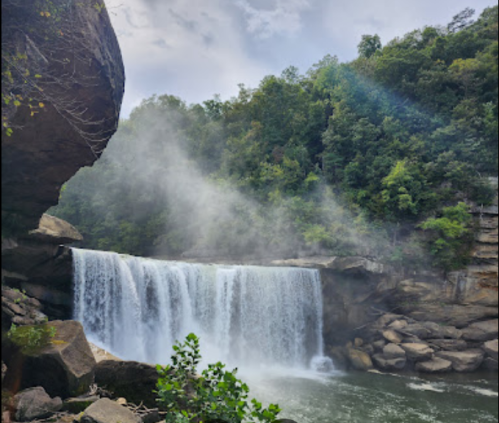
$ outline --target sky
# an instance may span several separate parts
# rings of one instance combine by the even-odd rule
[[[327,54],[336,55],[342,62],[354,59],[357,54],[357,46],[363,34],[379,34],[384,44],[396,37],[428,25],[447,25],[455,15],[467,7],[473,7],[480,14],[484,8],[498,4],[493,0],[105,0],[120,44],[125,65],[126,77],[125,95],[121,117],[126,118],[134,107],[153,94],[168,94],[178,96],[189,104],[204,102],[219,93],[224,101],[238,94],[240,83],[254,89],[266,75],[278,75],[289,66],[297,66],[303,74]]]

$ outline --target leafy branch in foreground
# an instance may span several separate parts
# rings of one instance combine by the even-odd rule
[[[175,353],[172,357],[172,364],[165,367],[157,366],[159,377],[157,385],[158,402],[165,406],[169,412],[166,419],[166,423],[186,423],[194,421],[204,423],[223,421],[227,423],[256,422],[276,422],[277,416],[281,410],[277,405],[271,404],[268,409],[263,408],[262,404],[256,400],[248,401],[249,387],[236,377],[237,369],[232,372],[225,370],[226,366],[221,363],[211,365],[199,376],[196,369],[201,359],[199,344],[199,338],[191,333],[183,344],[178,342],[174,347]]]

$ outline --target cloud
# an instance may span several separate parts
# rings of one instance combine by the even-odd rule
[[[122,116],[126,117],[143,99],[155,94],[171,94],[179,96],[189,103],[201,103],[217,93],[225,100],[237,94],[239,82],[254,88],[268,74],[280,74],[284,68],[295,64],[303,73],[327,54],[337,55],[344,62],[356,57],[358,44],[363,34],[378,33],[384,42],[426,25],[447,24],[455,14],[471,4],[468,0],[208,0],[105,0],[122,49],[127,79]],[[494,0],[473,0],[473,6],[479,14],[485,7],[494,5]]]
[[[236,5],[243,10],[247,20],[247,30],[251,33],[262,39],[269,38],[274,35],[283,34],[292,35],[298,32],[302,27],[301,13],[310,7],[309,0],[275,0],[274,8],[268,9],[254,7],[248,0],[237,0]]]

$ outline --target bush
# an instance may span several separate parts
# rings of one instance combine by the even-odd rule
[[[471,247],[473,236],[473,232],[470,228],[472,217],[469,211],[469,207],[464,203],[459,203],[457,206],[444,208],[441,218],[431,218],[425,221],[421,226],[422,229],[430,232],[430,249],[433,256],[435,265],[444,269],[447,271],[460,269],[469,264]]]
[[[164,406],[170,412],[166,419],[166,423],[188,423],[194,421],[203,423],[222,421],[226,423],[257,422],[276,422],[277,416],[281,410],[277,405],[270,405],[267,410],[256,400],[248,401],[249,387],[236,377],[237,369],[231,372],[225,370],[225,365],[218,363],[210,366],[199,376],[196,369],[201,359],[199,344],[199,340],[196,335],[190,333],[184,344],[178,343],[174,346],[175,355],[172,356],[172,365],[164,367],[157,365],[159,377],[157,385],[158,402]]]
[[[56,335],[56,327],[46,325],[26,326],[18,327],[13,323],[6,336],[17,346],[21,349],[21,352],[27,355],[33,354],[48,345]]]

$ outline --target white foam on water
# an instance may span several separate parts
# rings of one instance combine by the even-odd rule
[[[426,383],[418,384],[414,383],[410,383],[406,385],[411,389],[419,391],[429,391],[433,392],[442,393],[446,392],[445,390],[437,387],[430,383]]]

